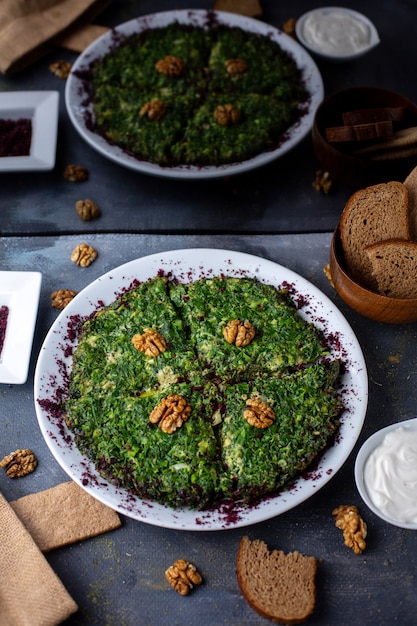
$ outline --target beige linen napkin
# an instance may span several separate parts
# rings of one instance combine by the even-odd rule
[[[94,17],[109,4],[110,0],[0,0],[0,72],[8,73],[19,70],[32,63],[51,50],[51,46],[59,40],[54,38],[62,37],[64,41],[67,36],[73,37],[78,28],[83,28],[85,37],[85,29]],[[90,37],[88,43],[92,42]]]
[[[33,540],[1,493],[0,496],[0,626],[54,626],[62,622],[78,609],[77,605],[68,593],[60,580],[56,575]]]

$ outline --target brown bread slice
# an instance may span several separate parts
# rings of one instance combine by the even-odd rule
[[[310,616],[314,609],[316,596],[315,580],[317,565],[315,557],[305,556],[296,551],[288,554],[277,550],[269,551],[267,546],[263,541],[256,539],[252,541],[247,537],[243,537],[240,543],[237,560],[237,580],[243,595],[250,606],[260,615],[277,623],[290,625],[302,623]]]
[[[352,278],[363,285],[372,289],[376,289],[376,282],[372,275],[372,266],[365,249],[368,245],[390,239],[399,239],[410,240],[410,235],[408,217],[408,191],[404,184],[398,181],[393,181],[386,183],[381,183],[356,191],[348,200],[342,213],[340,221],[340,236],[346,263],[347,269]]]
[[[389,297],[400,298],[417,298],[417,242],[398,240],[389,240],[383,242],[374,244],[366,248],[366,253],[371,263],[373,276],[376,278],[378,292]]]
[[[410,173],[405,180],[404,183],[408,191],[408,203],[409,215],[410,233],[410,237],[413,241],[417,241],[417,167],[415,167]]]

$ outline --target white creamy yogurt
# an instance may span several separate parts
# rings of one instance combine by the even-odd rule
[[[311,12],[306,18],[303,25],[302,33],[306,43],[318,52],[334,56],[349,56],[367,48],[370,44],[371,38],[371,31],[369,25],[353,14],[335,9],[333,10],[324,9]]]
[[[417,431],[400,426],[386,435],[381,443],[370,455],[364,467],[363,477],[366,489],[372,502],[383,514],[398,522],[417,523]]]

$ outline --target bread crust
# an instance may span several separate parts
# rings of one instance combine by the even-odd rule
[[[408,208],[409,216],[410,232],[410,236],[412,240],[417,241],[417,167],[415,167],[410,173],[405,180],[404,183],[408,191]]]
[[[243,537],[240,543],[237,559],[237,580],[242,593],[249,606],[261,616],[279,624],[295,625],[303,622],[313,613],[316,597],[316,590],[315,579],[317,568],[317,562],[315,557],[305,556],[297,552],[287,553],[276,550],[270,552],[264,542],[258,539],[252,541],[247,537]],[[258,578],[264,574],[262,581],[266,585],[261,589],[257,586]],[[291,589],[291,597],[283,598],[287,584]],[[271,589],[264,589],[268,584]],[[295,602],[297,606],[296,612],[294,608]],[[275,594],[273,598],[271,588]]]

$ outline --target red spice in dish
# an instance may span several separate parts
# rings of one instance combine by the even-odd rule
[[[32,121],[28,117],[15,120],[9,119],[0,119],[0,157],[26,156],[30,154],[30,149],[32,134]]]
[[[9,314],[9,310],[7,306],[3,305],[4,306],[0,306],[0,356],[2,351],[4,343],[6,331],[8,315]]]

